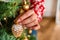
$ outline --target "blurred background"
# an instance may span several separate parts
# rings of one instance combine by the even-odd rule
[[[40,22],[41,29],[39,30],[37,36],[38,34],[38,40],[60,40],[59,36],[60,38],[60,0],[45,0],[45,4],[44,2],[45,8],[45,13],[44,13],[42,22]]]

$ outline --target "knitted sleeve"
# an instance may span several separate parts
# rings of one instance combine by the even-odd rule
[[[44,0],[30,0],[31,4],[31,8],[33,8],[35,13],[37,14],[38,21],[40,22],[42,19],[42,18],[44,11],[45,7],[44,6]]]

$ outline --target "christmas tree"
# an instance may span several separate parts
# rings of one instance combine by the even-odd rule
[[[0,0],[0,27],[1,25],[0,30],[0,40],[36,40],[35,36],[32,35],[27,32],[29,32],[28,29],[24,29],[23,32],[20,37],[16,38],[12,33],[12,32],[11,28],[14,23],[15,22],[13,22],[15,18],[19,15],[19,9],[23,8],[22,7],[22,0],[8,0],[6,1]],[[29,4],[31,2],[28,2],[28,0],[25,1]]]

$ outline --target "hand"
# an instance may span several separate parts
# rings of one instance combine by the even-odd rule
[[[34,11],[35,10],[29,10],[29,11],[25,13],[21,16],[20,15],[16,18],[15,22],[20,23],[21,23],[27,27],[28,28],[36,30],[40,29],[40,27],[37,16]]]

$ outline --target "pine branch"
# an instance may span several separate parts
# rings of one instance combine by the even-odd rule
[[[19,0],[10,0],[10,2],[6,2],[0,1],[0,20],[4,18],[4,17],[8,17],[6,18],[11,17],[9,18],[14,17],[15,17],[16,13],[17,9],[18,11],[19,6],[18,5],[22,2]]]

